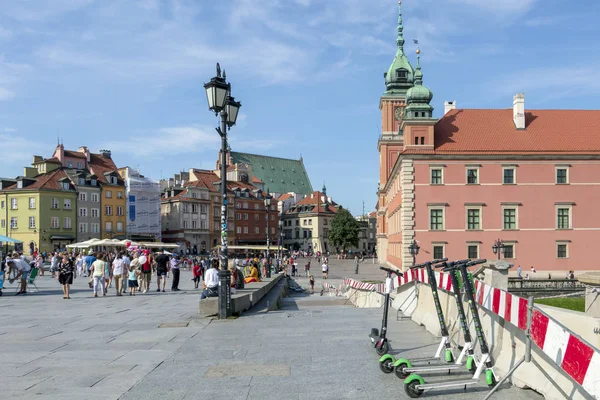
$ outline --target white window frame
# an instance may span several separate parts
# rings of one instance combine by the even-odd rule
[[[244,234],[248,234],[248,227],[243,227],[243,232]]]
[[[72,210],[71,199],[64,199],[63,204],[63,209],[68,210]]]
[[[255,234],[260,234],[260,228],[259,227],[255,227]]]
[[[35,209],[36,207],[36,201],[35,197],[30,197],[29,200],[29,209]]]
[[[558,164],[560,165],[555,165],[555,176],[554,174],[555,180],[555,184],[558,185],[566,185],[570,184],[570,165],[562,165]],[[566,170],[566,182],[564,183],[558,183],[558,178],[557,174],[559,169],[563,169]]]
[[[110,221],[106,221],[105,224],[105,230],[106,232],[110,232],[114,231],[112,229],[112,222]]]
[[[79,208],[79,217],[87,218],[88,216],[88,209],[84,207],[80,207],[82,208]]]
[[[517,169],[515,165],[505,165],[507,166],[502,166],[502,170],[501,183],[504,185],[516,185],[517,183]],[[505,183],[504,180],[504,171],[509,169],[513,170],[513,182],[511,183]]]
[[[124,231],[124,227],[123,222],[119,221],[117,221],[116,224],[116,231],[118,232],[122,232]]]
[[[123,192],[121,191],[117,191],[117,199],[122,199],[123,197]]]
[[[434,247],[442,247],[442,258],[444,258],[446,254],[446,242],[432,242],[431,245],[431,251],[432,257],[436,257],[434,255]]]
[[[519,205],[517,204],[504,204],[502,205],[501,222],[502,230],[506,231],[510,231],[519,230]],[[505,228],[504,223],[504,210],[507,209],[514,209],[515,211],[515,228],[513,229],[509,229]]]
[[[87,202],[87,193],[85,192],[80,192],[79,195],[79,201],[82,201]]]
[[[29,219],[29,228],[31,229],[35,229],[36,227],[35,220],[35,216],[30,216]]]
[[[570,241],[566,240],[557,240],[555,244],[555,251],[556,259],[566,259],[570,258],[570,245],[569,247]],[[566,248],[566,257],[559,257],[558,254],[558,249],[559,245],[564,245]]]
[[[444,176],[444,167],[442,166],[430,166],[429,177],[429,181],[430,185],[436,185],[434,186],[440,185],[444,185],[445,181]],[[432,172],[435,170],[440,170],[441,172],[441,182],[439,183],[433,183],[433,179]]]
[[[72,225],[71,224],[71,218],[69,217],[64,217],[64,228],[67,229],[71,229]]]
[[[105,192],[105,198],[112,198],[112,191],[108,190],[106,191]]]
[[[573,228],[573,203],[555,203],[555,229],[560,230],[572,230]],[[568,212],[569,224],[568,228],[559,228],[558,217],[558,210],[560,209],[568,209]]]
[[[59,199],[57,198],[52,198],[51,201],[51,209],[58,209],[59,207]]]
[[[480,183],[480,166],[478,165],[466,165],[465,176],[465,183],[468,185],[479,185]],[[469,183],[468,178],[469,180],[469,171],[471,170],[475,170],[476,172],[476,182],[474,183]]]
[[[10,224],[11,229],[18,229],[18,217],[11,217]]]
[[[92,193],[90,197],[91,197],[91,202],[99,202],[99,195],[96,193]]]
[[[100,224],[96,223],[91,223],[91,233],[100,233]]]
[[[81,233],[88,233],[88,224],[86,223],[79,223],[78,232]]]
[[[18,209],[18,199],[14,197],[12,198],[11,199],[11,209],[14,210]]]
[[[480,242],[471,242],[467,241],[466,244],[466,258],[470,258],[469,253],[469,247],[474,246],[478,247],[477,248],[477,256],[475,257],[471,257],[471,259],[479,259],[480,257]]]
[[[428,230],[431,231],[445,231],[446,227],[445,214],[446,205],[428,205]],[[434,210],[442,210],[442,229],[432,229],[431,222],[431,211],[433,211]]]
[[[93,218],[99,218],[100,216],[100,209],[96,208],[91,208],[90,211],[90,216]]]
[[[53,217],[55,216],[51,217],[51,222],[50,227],[53,229],[59,229],[59,217]],[[55,223],[56,221],[56,225]]]
[[[240,226],[236,227],[236,232],[237,234],[241,234],[241,230],[242,231]]]
[[[106,205],[105,208],[105,215],[108,216],[112,216],[113,214],[112,206],[110,205]]]
[[[465,206],[465,230],[468,231],[478,231],[483,230],[483,213],[482,211],[483,207],[481,206]],[[468,218],[468,211],[470,210],[478,210],[479,214],[479,227],[475,229],[469,229]]]
[[[504,239],[504,244],[513,247],[513,257],[511,258],[506,257],[505,252],[502,255],[503,258],[509,260],[515,260],[517,257],[517,245],[516,247],[517,241],[505,240]]]
[[[119,216],[123,216],[124,214],[124,208],[121,206],[117,206],[117,214],[115,215]]]

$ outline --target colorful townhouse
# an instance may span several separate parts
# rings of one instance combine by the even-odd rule
[[[0,202],[0,227],[4,235],[23,241],[23,250],[30,255],[36,249],[42,252],[50,252],[59,249],[65,249],[67,244],[73,243],[76,239],[76,212],[77,192],[69,177],[56,161],[42,162],[38,159],[34,159],[34,168],[26,167],[24,176],[20,176],[15,179],[1,179]],[[38,171],[47,171],[39,175]]]

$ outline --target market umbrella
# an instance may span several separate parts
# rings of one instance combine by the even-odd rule
[[[0,242],[3,243],[23,243],[22,241],[12,238],[6,236],[0,235]]]

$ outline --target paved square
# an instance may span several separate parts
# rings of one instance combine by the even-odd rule
[[[381,324],[381,309],[356,309],[339,298],[315,295],[303,295],[284,299],[278,311],[226,321],[199,319],[196,313],[198,297],[189,272],[183,271],[181,292],[151,293],[116,298],[113,287],[106,298],[93,298],[85,278],[76,280],[71,300],[64,300],[57,282],[46,276],[39,279],[40,293],[13,297],[10,284],[0,300],[0,339],[2,343],[0,371],[4,383],[0,398],[21,399],[212,399],[364,399],[407,398],[401,381],[393,375],[384,375],[379,369],[376,355],[367,338],[371,328]],[[389,330],[393,348],[413,357],[433,354],[438,341],[410,320],[397,320],[394,310],[390,315]],[[433,391],[423,397],[432,398],[480,399],[488,388],[483,384],[478,390],[446,392]],[[495,397],[515,400],[539,398],[535,393],[507,386]],[[338,279],[353,267],[350,263],[333,260],[332,275]],[[360,266],[368,276],[378,276],[375,265]],[[300,284],[306,285],[306,278],[299,278]]]

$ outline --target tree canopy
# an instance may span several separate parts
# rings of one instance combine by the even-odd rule
[[[336,214],[332,221],[329,233],[329,239],[337,246],[341,246],[345,252],[347,247],[358,247],[359,243],[359,233],[360,229],[358,223],[348,210],[340,209]]]

